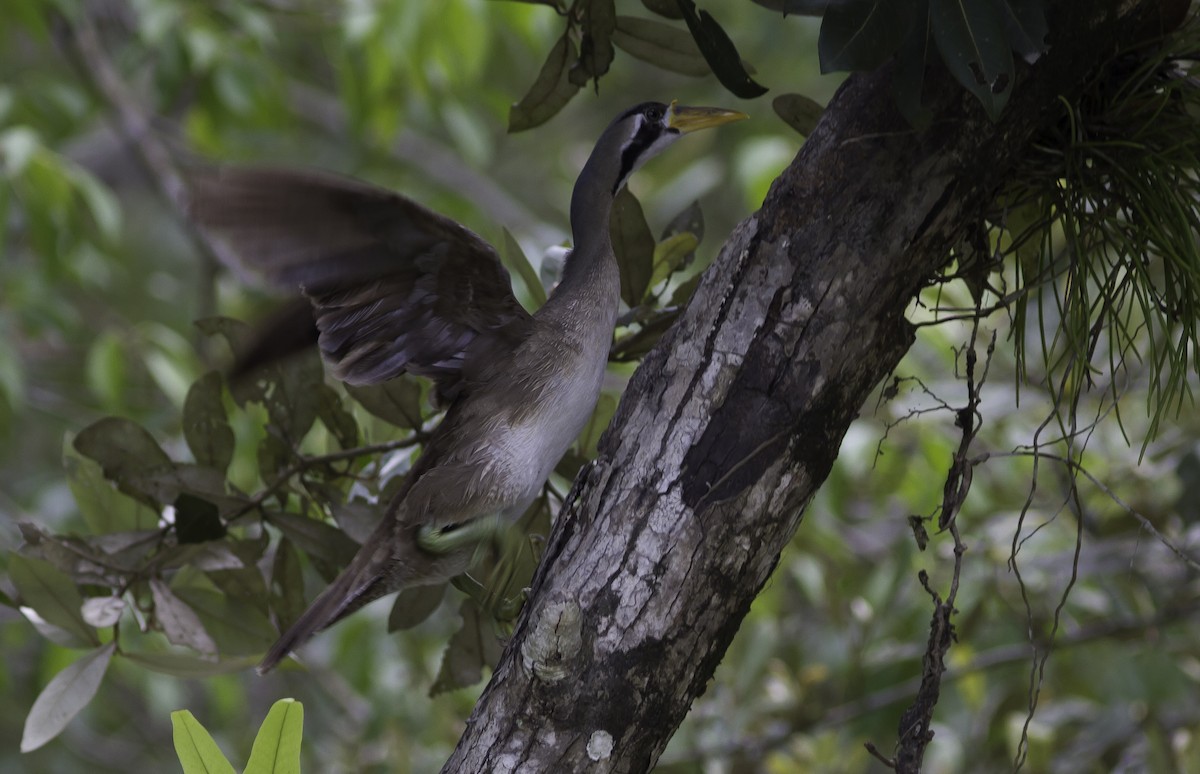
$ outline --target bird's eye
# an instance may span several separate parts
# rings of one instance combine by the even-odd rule
[[[663,117],[663,113],[661,108],[654,106],[647,109],[645,113],[646,117],[651,121],[656,122],[660,121]]]

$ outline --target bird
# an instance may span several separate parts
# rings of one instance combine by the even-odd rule
[[[598,400],[620,302],[620,275],[608,228],[614,198],[635,170],[686,133],[748,118],[737,110],[646,102],[623,111],[604,129],[575,183],[569,207],[573,246],[559,282],[543,306],[531,315],[517,300],[495,249],[467,228],[397,193],[350,178],[278,167],[216,166],[196,175],[191,186],[191,214],[235,251],[245,266],[272,284],[301,291],[311,308],[306,317],[293,310],[279,318],[285,326],[315,327],[320,353],[333,376],[352,385],[374,384],[409,373],[430,378],[445,413],[378,525],[347,566],[280,637],[257,667],[263,675],[320,631],[376,599],[404,588],[441,583],[468,571],[489,537],[524,514],[557,463],[588,421]]]

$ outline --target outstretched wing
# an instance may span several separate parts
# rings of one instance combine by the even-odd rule
[[[525,337],[531,317],[513,295],[509,277],[494,249],[470,230],[402,196],[356,180],[315,173],[254,167],[213,169],[193,177],[192,212],[198,223],[214,230],[232,246],[244,263],[274,285],[301,289],[312,303],[322,355],[338,378],[354,384],[376,383],[410,372],[435,378],[443,395],[453,395],[468,357],[495,355],[494,348],[508,348]]]

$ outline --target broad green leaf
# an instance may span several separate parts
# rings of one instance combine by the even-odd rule
[[[822,114],[824,109],[818,102],[804,95],[790,93],[779,95],[773,100],[772,105],[777,115],[800,134],[806,136],[811,134]]]
[[[251,755],[243,774],[300,774],[300,752],[303,729],[303,704],[289,698],[275,702],[262,724],[253,744]]]
[[[94,697],[115,651],[116,643],[112,641],[81,658],[58,673],[42,691],[35,701],[26,719],[20,749],[23,754],[39,748],[59,734],[66,726]]]
[[[64,439],[63,464],[66,473],[68,485],[90,533],[100,535],[152,527],[158,523],[158,514],[135,499],[122,493],[105,478],[100,465],[94,461],[78,454],[69,439]]]
[[[234,434],[229,424],[222,396],[222,378],[219,372],[211,371],[190,386],[184,403],[182,421],[185,439],[197,462],[202,465],[224,472],[232,459],[235,442]]]
[[[400,592],[396,598],[389,615],[387,628],[388,632],[411,629],[426,620],[440,605],[445,595],[447,584],[443,583],[439,585],[411,587]]]
[[[907,35],[917,8],[917,0],[852,0],[843,4],[831,4],[825,14],[821,26],[818,43],[821,71],[825,73],[836,71],[870,71],[881,65],[893,55]]]
[[[69,632],[86,643],[93,645],[100,644],[95,629],[86,623],[82,614],[83,599],[73,581],[63,572],[44,560],[13,553],[9,557],[8,573],[23,603],[31,608],[45,621]]]
[[[765,94],[767,89],[750,78],[733,42],[712,16],[706,11],[698,11],[693,0],[677,0],[677,4],[698,47],[713,72],[724,87],[736,96],[749,99]]]
[[[347,411],[338,392],[324,383],[320,389],[320,400],[318,408],[318,415],[322,423],[331,434],[336,438],[339,445],[344,449],[354,448],[359,443],[359,428],[352,413]]]
[[[683,30],[655,20],[619,15],[616,19],[616,28],[612,36],[614,44],[636,58],[670,71],[692,76],[704,76],[709,74],[710,68],[690,34]]]
[[[504,647],[494,632],[492,622],[486,619],[477,606],[471,600],[464,600],[460,608],[462,625],[450,640],[444,652],[441,668],[430,690],[431,696],[476,684],[481,679],[483,667],[492,667],[498,660]]]
[[[648,10],[662,17],[674,20],[681,20],[683,16],[679,9],[675,0],[641,0],[644,7]]]
[[[930,19],[934,38],[945,62],[956,79],[980,100],[990,117],[996,120],[1005,105],[1012,90],[1015,73],[1011,47],[1007,36],[1004,15],[996,0],[969,2],[965,0],[930,0]]]
[[[422,424],[421,384],[407,375],[378,384],[359,386],[349,384],[345,385],[348,394],[374,416],[378,417],[399,428],[419,429]]]
[[[533,301],[535,309],[540,307],[545,303],[547,298],[545,290],[538,276],[519,244],[508,229],[504,228],[502,232],[502,237],[500,254],[502,263],[511,270],[515,271],[521,279]]]
[[[291,540],[284,536],[277,546],[272,566],[270,590],[270,605],[275,614],[275,618],[281,630],[291,625],[305,610],[304,580],[299,555]]]
[[[294,446],[299,443],[311,428],[317,417],[321,398],[321,388],[324,384],[324,374],[320,359],[314,352],[306,356],[296,356],[281,361],[274,369],[277,375],[264,397],[264,404],[268,412],[273,430]]]
[[[189,607],[199,618],[205,630],[215,643],[222,656],[259,654],[277,637],[277,633],[267,617],[249,602],[235,597],[229,597],[218,591],[196,585],[179,584],[178,577],[170,590]]]
[[[300,549],[311,556],[318,557],[339,567],[349,564],[359,547],[340,530],[322,521],[290,513],[268,513],[265,518],[269,523],[277,527]]]
[[[216,643],[208,633],[197,614],[173,593],[165,583],[158,579],[151,579],[149,583],[154,605],[154,615],[167,639],[172,644],[188,647],[204,655],[215,656],[217,652]]]
[[[523,98],[510,109],[508,129],[509,133],[522,131],[541,125],[555,115],[566,105],[579,89],[570,79],[571,68],[578,60],[579,56],[569,32],[563,34],[552,48],[535,81]]]
[[[615,54],[612,37],[616,22],[615,5],[614,0],[575,0],[574,7],[575,13],[580,14],[582,33],[578,58],[568,72],[569,81],[575,86],[582,87],[590,80],[594,80],[598,92],[598,78],[608,72]]]
[[[617,194],[613,203],[610,224],[610,235],[617,261],[620,268],[621,297],[630,308],[636,307],[644,296],[652,273],[655,240],[647,224],[639,202],[627,188],[622,188]]]
[[[110,410],[119,410],[124,404],[128,388],[128,373],[122,338],[113,332],[106,330],[96,337],[89,348],[85,366],[88,387],[101,401],[104,406]]]
[[[219,661],[184,653],[142,653],[123,651],[121,656],[127,660],[154,672],[188,679],[209,677],[222,674],[228,674],[252,668],[258,661],[258,655],[235,657],[223,657]]]
[[[75,449],[81,454],[100,463],[106,478],[117,483],[121,490],[153,506],[164,502],[151,497],[139,486],[133,484],[132,479],[152,473],[170,469],[173,463],[148,432],[132,420],[116,417],[107,417],[92,424],[79,433],[74,442]]]
[[[171,713],[174,747],[185,774],[235,774],[235,770],[220,750],[208,732],[188,710],[179,710]]]
[[[653,267],[647,290],[648,297],[654,288],[682,266],[693,256],[698,243],[696,236],[690,233],[678,233],[656,244],[653,255]]]

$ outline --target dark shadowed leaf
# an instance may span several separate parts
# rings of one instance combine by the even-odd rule
[[[322,423],[326,428],[337,440],[340,447],[344,449],[357,447],[359,440],[359,429],[353,415],[345,407],[338,392],[329,386],[324,384],[320,388],[318,415]]]
[[[312,426],[317,417],[321,399],[321,389],[324,385],[324,374],[320,359],[313,352],[286,359],[272,369],[279,375],[269,385],[264,401],[273,429],[294,446],[302,439]]]
[[[703,272],[699,272],[690,277],[678,285],[673,292],[670,303],[671,306],[681,308],[685,307],[698,286],[703,276]]]
[[[643,322],[638,330],[617,340],[610,353],[610,360],[614,362],[626,362],[638,360],[651,350],[658,341],[674,322],[678,315],[678,311],[673,310],[668,312],[662,312],[656,315],[651,319]]]
[[[818,102],[804,95],[791,93],[777,96],[772,103],[773,109],[788,125],[804,136],[808,136],[815,127],[824,109]]]
[[[663,241],[677,234],[690,233],[696,238],[697,242],[702,242],[704,235],[704,220],[702,211],[698,201],[694,201],[673,217],[664,228],[659,239]]]
[[[672,72],[693,76],[706,76],[711,70],[690,34],[684,30],[655,20],[619,15],[616,19],[616,28],[612,37],[614,44],[634,57]]]
[[[20,597],[22,604],[31,608],[45,621],[70,633],[84,643],[91,645],[100,644],[95,629],[87,624],[82,615],[83,599],[74,583],[66,574],[43,559],[34,558],[13,553],[9,556],[8,574]]]
[[[47,561],[57,569],[67,574],[75,584],[91,584],[110,586],[124,582],[123,573],[135,571],[139,567],[144,556],[157,540],[158,532],[154,531],[155,541],[144,545],[142,551],[133,551],[116,556],[110,554],[100,548],[101,538],[83,539],[49,533],[28,522],[20,522],[18,526],[26,543],[20,551],[23,556]]]
[[[265,581],[257,565],[251,565],[238,569],[228,569],[205,571],[209,578],[227,596],[236,597],[245,601],[252,605],[265,615],[269,613],[269,600]]]
[[[503,228],[500,246],[500,255],[502,263],[511,270],[516,272],[525,286],[533,301],[535,308],[540,308],[546,301],[546,293],[537,273],[524,253],[519,244],[508,229]]]
[[[509,116],[508,132],[522,131],[541,125],[559,112],[580,88],[571,82],[569,74],[573,65],[578,59],[578,53],[568,31],[563,33],[551,50],[534,83],[520,102],[512,106]]]
[[[914,128],[921,129],[927,127],[932,119],[932,111],[923,103],[923,91],[926,68],[932,61],[934,47],[929,20],[929,0],[921,0],[918,12],[906,38],[901,47],[893,77],[893,93],[898,107],[904,117]]]
[[[617,194],[613,204],[610,225],[610,234],[620,271],[621,297],[629,307],[637,306],[643,298],[652,272],[655,241],[636,197],[623,187]]]
[[[1005,105],[1011,92],[1015,75],[1011,46],[1007,37],[1005,18],[999,5],[996,1],[965,3],[961,0],[930,0],[930,17],[933,37],[950,71],[959,82],[977,97],[992,118],[997,118]]]
[[[223,674],[227,674],[248,669],[256,664],[258,660],[257,655],[211,660],[184,653],[140,653],[123,651],[121,657],[152,671],[184,678],[200,678]]]
[[[845,4],[848,0],[753,0],[751,1],[768,9],[790,15],[823,16],[831,5],[840,4]]]
[[[1046,41],[1049,31],[1045,15],[1044,0],[997,0],[1004,14],[1006,35],[1011,47],[1030,64],[1036,61],[1048,48]]]
[[[452,637],[446,648],[438,675],[430,689],[431,696],[476,684],[481,679],[483,667],[492,667],[498,660],[504,646],[495,633],[493,622],[481,613],[478,607],[469,600],[464,600],[460,608],[462,626]]]
[[[894,54],[907,35],[918,0],[852,0],[843,4],[833,4],[828,8],[821,25],[818,46],[821,69],[824,73],[849,70],[868,71],[880,66]]]
[[[206,500],[186,492],[180,494],[174,501],[175,517],[175,531],[180,544],[200,543],[212,540],[217,540],[225,536],[226,528],[220,518],[217,506]]]
[[[360,547],[341,531],[322,521],[290,513],[269,513],[266,517],[267,521],[280,529],[298,548],[311,556],[320,558],[339,567],[347,565]]]
[[[159,503],[135,486],[130,484],[130,479],[172,467],[172,461],[147,431],[133,421],[117,417],[106,417],[85,428],[76,438],[74,444],[79,453],[99,463],[106,478],[116,482],[121,489],[153,506]]]
[[[299,555],[294,545],[288,538],[284,537],[278,545],[272,566],[270,596],[270,603],[280,629],[287,629],[305,610],[305,601],[303,575]]]
[[[733,42],[710,14],[705,11],[698,11],[693,0],[677,0],[678,6],[702,54],[722,85],[736,96],[749,99],[765,94],[767,89],[751,79],[745,68]]]
[[[669,237],[660,242],[655,246],[652,262],[652,271],[648,286],[646,296],[650,297],[654,288],[689,261],[693,256],[698,243],[696,236],[690,233],[680,233]]]
[[[84,656],[58,673],[45,687],[34,703],[26,719],[20,749],[23,754],[39,748],[59,734],[66,726],[94,697],[115,651],[116,643],[111,642]]]
[[[204,628],[215,642],[221,655],[246,655],[260,653],[277,637],[277,632],[265,615],[254,606],[244,600],[234,597],[229,597],[218,591],[196,586],[178,585],[172,587],[172,592],[199,616]]]
[[[349,395],[370,413],[397,427],[419,429],[422,423],[421,401],[421,385],[414,378],[403,376],[378,384],[361,386],[345,385]]]
[[[674,20],[681,20],[683,16],[678,7],[676,0],[642,0],[643,6],[648,10],[662,17]]]
[[[397,595],[388,618],[388,632],[410,629],[426,620],[440,605],[445,595],[447,583],[430,586],[422,586],[405,589]]]
[[[173,594],[167,585],[158,579],[151,579],[149,583],[154,604],[154,615],[168,641],[174,644],[188,647],[206,656],[216,656],[218,646],[206,630],[199,617],[190,607]]]
[[[355,499],[345,502],[340,502],[340,497],[334,497],[329,500],[330,511],[339,528],[349,537],[360,545],[365,543],[378,524],[384,511],[383,506],[360,499]]]
[[[615,54],[612,39],[616,21],[614,0],[576,0],[574,8],[577,14],[582,8],[581,21],[582,34],[578,59],[568,72],[568,77],[572,85],[582,87],[590,80],[596,81],[598,92],[598,78],[608,71]]]
[[[179,710],[171,713],[174,747],[185,774],[235,774],[235,770],[220,750],[211,736],[188,710]]]
[[[303,705],[291,698],[276,701],[261,726],[253,744],[251,755],[243,774],[300,774],[300,751],[303,728]]]
[[[80,455],[68,444],[64,444],[63,461],[70,490],[91,534],[102,534],[153,527],[158,522],[158,514],[137,500],[122,493],[104,476],[101,466],[93,460]]]
[[[223,381],[219,373],[213,370],[191,385],[185,400],[182,419],[184,436],[193,455],[198,463],[223,472],[227,469],[233,455],[235,440],[233,432],[229,424],[222,397]]]
[[[610,422],[618,404],[617,397],[609,393],[602,393],[588,422],[584,427],[576,441],[576,450],[583,457],[589,459],[596,457],[598,441]]]

